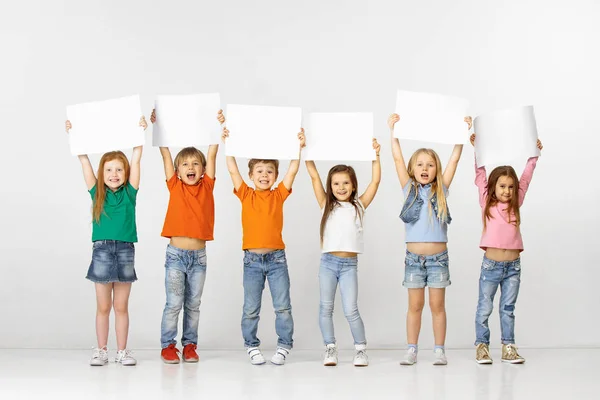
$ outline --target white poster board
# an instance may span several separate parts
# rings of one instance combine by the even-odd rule
[[[138,125],[142,114],[139,95],[135,95],[126,97],[101,101],[84,103],[66,106],[67,119],[71,122],[72,127],[68,133],[72,155],[105,153],[105,152],[136,147],[145,144],[144,129]]]
[[[301,107],[278,107],[228,104],[226,112],[226,125],[230,133],[226,143],[226,155],[236,157],[270,159],[298,159],[299,153],[299,141],[296,135],[301,131],[302,115]]]
[[[540,152],[537,146],[538,135],[533,106],[525,106],[486,113],[474,118],[474,130],[476,134],[475,147],[477,166],[507,164],[512,161],[525,160],[530,157],[540,156]]]
[[[220,93],[207,93],[205,94],[181,95],[158,95],[155,101],[155,109],[156,121],[153,125],[153,146],[164,147],[171,147],[206,146],[220,143],[221,126],[217,120],[217,115],[220,108]]]
[[[341,161],[345,160],[360,161],[373,161],[376,157],[372,144],[373,134],[373,113],[311,113],[307,116],[305,125],[306,133],[306,146],[303,157],[307,160],[328,160]]]
[[[469,103],[466,99],[438,94],[397,90],[396,113],[401,117],[394,127],[394,136],[400,139],[407,139],[448,144],[461,144],[469,142],[468,125],[464,120],[468,112]]]

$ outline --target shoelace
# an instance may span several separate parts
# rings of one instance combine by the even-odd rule
[[[117,359],[117,361],[128,359],[131,359],[132,357],[132,351],[126,349],[120,352],[119,351],[119,356]]]
[[[516,347],[512,345],[507,345],[506,347],[507,355],[508,357],[513,358],[519,358],[519,356]]]
[[[366,358],[366,354],[364,350],[358,350],[356,354],[357,359],[358,358],[362,358],[364,359]]]
[[[335,351],[336,350],[335,347],[327,347],[327,349],[326,358],[330,358],[334,357]]]
[[[100,348],[94,348],[93,359],[102,359],[107,358],[108,349]]]
[[[476,355],[480,358],[490,358],[489,352],[488,348],[484,346],[480,346],[477,351],[478,354]]]

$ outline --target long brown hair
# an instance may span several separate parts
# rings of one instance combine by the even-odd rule
[[[106,186],[104,183],[104,166],[106,162],[117,160],[122,162],[124,166],[125,178],[124,184],[126,184],[129,178],[130,172],[130,166],[127,158],[123,152],[119,151],[104,153],[99,163],[95,197],[94,198],[92,209],[93,220],[97,223],[99,223],[100,217],[104,209],[104,204],[106,196]]]
[[[490,211],[490,208],[497,205],[499,201],[496,197],[495,192],[498,179],[503,176],[512,178],[514,187],[512,196],[507,208],[508,219],[507,223],[513,223],[517,228],[520,224],[519,197],[519,180],[515,171],[512,166],[501,166],[495,168],[491,173],[488,179],[486,204],[485,205],[483,219],[484,230],[486,229],[486,225],[487,220],[492,218]],[[515,216],[515,221],[511,221],[511,215],[513,212]]]
[[[362,222],[362,215],[358,201],[358,185],[355,171],[352,166],[344,165],[336,165],[329,170],[326,182],[326,202],[320,226],[320,233],[321,241],[322,243],[326,223],[331,213],[336,206],[339,206],[340,202],[336,198],[331,188],[332,182],[332,176],[337,173],[347,173],[353,186],[353,190],[348,201],[355,207],[356,213]]]
[[[416,196],[418,196],[418,183],[415,177],[414,171],[417,160],[419,154],[424,153],[433,158],[436,164],[436,176],[431,185],[432,190],[430,196],[437,195],[437,199],[438,211],[436,216],[439,221],[445,221],[448,213],[446,198],[443,188],[443,175],[441,162],[438,155],[433,149],[422,148],[415,151],[409,160],[407,170],[408,174],[412,181],[416,191]],[[429,214],[431,217],[431,202],[428,202]]]

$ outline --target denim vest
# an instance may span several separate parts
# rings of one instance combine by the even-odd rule
[[[404,203],[403,207],[399,216],[402,221],[406,223],[413,223],[417,221],[419,217],[421,208],[424,204],[423,199],[418,195],[419,185],[412,181],[410,184],[410,188],[409,193]],[[437,217],[438,210],[437,195],[435,192],[430,200],[433,211],[433,215]],[[451,223],[452,219],[450,215],[449,207],[447,205],[447,212],[445,220],[443,222],[447,224]]]

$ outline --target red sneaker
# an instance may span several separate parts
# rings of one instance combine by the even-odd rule
[[[192,363],[198,362],[199,360],[198,354],[195,351],[197,347],[195,344],[191,344],[186,345],[183,350],[183,359],[185,362]]]
[[[178,355],[179,351],[175,346],[175,344],[171,344],[167,347],[162,349],[161,353],[161,357],[164,362],[168,364],[176,364],[180,363],[180,359]]]

